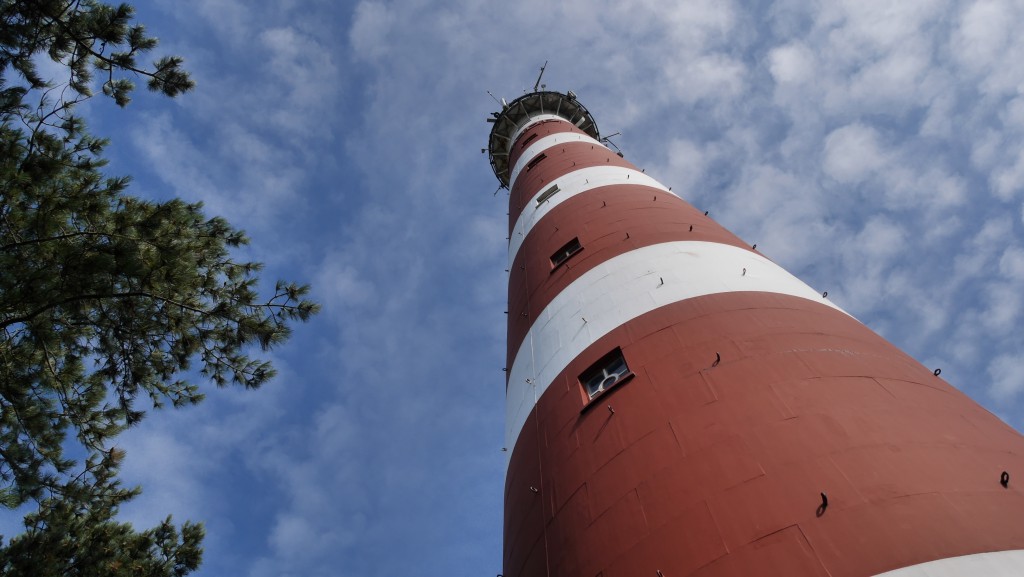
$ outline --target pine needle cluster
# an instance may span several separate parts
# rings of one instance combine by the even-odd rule
[[[138,78],[151,90],[173,97],[194,88],[180,57],[162,56],[148,65],[139,63],[158,43],[134,19],[133,7],[90,0],[0,0],[0,508],[29,507],[24,533],[0,544],[0,575],[116,575],[181,576],[193,571],[201,562],[202,525],[186,522],[178,529],[169,518],[158,526],[141,532],[117,519],[117,509],[140,491],[122,486],[117,474],[124,454],[114,443],[118,434],[141,420],[147,409],[195,404],[202,400],[201,386],[184,375],[199,374],[218,386],[259,387],[275,374],[269,363],[249,355],[285,341],[294,322],[307,320],[317,309],[304,286],[280,281],[271,295],[258,294],[260,263],[241,261],[233,256],[248,238],[221,218],[206,218],[200,204],[178,201],[150,202],[128,194],[129,178],[103,174],[105,140],[90,135],[74,106],[94,95],[94,87],[121,107],[128,104]],[[36,66],[45,57],[62,66],[63,78],[42,78]],[[75,442],[87,457],[76,461],[65,452]]]

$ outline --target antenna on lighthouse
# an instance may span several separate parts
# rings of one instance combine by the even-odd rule
[[[623,154],[620,148],[613,142],[612,143],[611,137],[616,136],[621,134],[620,132],[616,132],[616,133],[606,136],[600,139],[600,142],[607,144],[614,148],[619,157],[623,157]]]
[[[544,65],[540,68],[540,72],[536,82],[533,88],[533,92],[537,92],[540,86],[541,80],[547,65],[548,61],[545,61]]]

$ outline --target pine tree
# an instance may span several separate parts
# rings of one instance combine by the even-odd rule
[[[197,372],[218,386],[258,387],[275,374],[269,363],[249,356],[249,350],[267,349],[287,339],[291,322],[308,320],[318,307],[306,298],[308,287],[280,281],[270,296],[258,295],[260,263],[235,260],[231,252],[248,240],[221,218],[206,218],[199,203],[146,201],[126,193],[129,179],[103,174],[105,140],[89,135],[74,106],[92,95],[95,84],[120,107],[129,103],[134,78],[145,78],[149,89],[174,97],[194,87],[179,57],[162,57],[149,67],[138,63],[158,42],[133,20],[133,7],[90,0],[0,0],[0,507],[12,509],[31,503],[24,533],[0,545],[0,575],[186,575],[201,562],[202,525],[186,522],[179,529],[168,519],[155,528],[139,531],[116,519],[117,509],[140,491],[120,485],[118,467],[125,454],[112,443],[118,434],[142,419],[147,407],[195,405],[204,397],[198,385],[184,377]],[[66,78],[41,78],[34,63],[46,57],[64,66]],[[65,455],[73,439],[88,457],[80,461]]]

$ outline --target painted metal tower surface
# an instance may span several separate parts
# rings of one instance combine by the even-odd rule
[[[953,387],[602,144],[594,119],[572,94],[541,91],[518,98],[494,115],[488,150],[495,174],[509,189],[509,279],[504,577],[917,576],[1024,575],[1024,438]]]

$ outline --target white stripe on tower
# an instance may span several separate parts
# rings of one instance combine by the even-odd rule
[[[523,210],[514,226],[514,233],[510,236],[509,251],[509,264],[512,264],[527,235],[540,220],[558,205],[579,194],[604,186],[619,184],[628,184],[651,187],[676,196],[658,181],[635,169],[613,166],[595,166],[571,172],[555,179],[547,186],[536,192],[531,198],[527,207]],[[557,187],[558,191],[543,202],[538,204],[537,199],[553,186]]]
[[[641,315],[670,304],[699,296],[742,291],[773,293],[805,298],[841,310],[810,287],[768,259],[752,251],[721,243],[694,241],[680,241],[642,247],[612,258],[584,274],[559,293],[535,320],[518,350],[510,371],[507,390],[506,447],[513,448],[532,407],[558,374],[576,357],[605,334]]]
[[[961,577],[974,576],[997,577],[1019,577],[1024,571],[1024,550],[1010,550],[982,553],[941,559],[898,569],[879,574],[874,577]]]
[[[539,154],[548,150],[560,144],[582,142],[598,146],[607,151],[611,152],[604,144],[586,135],[575,132],[560,132],[541,138],[534,142],[519,156],[511,173],[510,181],[514,182],[521,172],[530,161]]]
[[[539,114],[533,116],[514,132],[509,142],[514,144],[522,134],[539,123],[550,120],[556,120],[562,122],[566,122],[565,118],[554,114]]]

